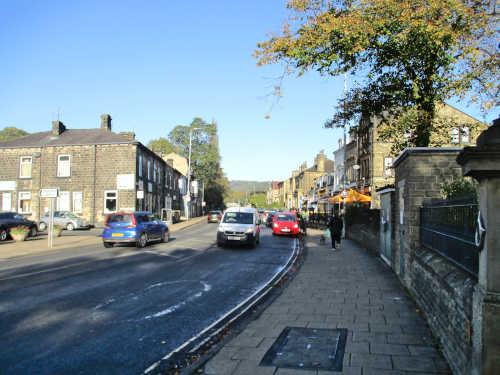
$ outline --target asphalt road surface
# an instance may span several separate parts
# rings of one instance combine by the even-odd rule
[[[138,374],[223,315],[254,292],[284,266],[292,253],[293,239],[272,237],[270,230],[262,228],[260,245],[256,249],[242,248],[230,248],[220,249],[215,247],[216,225],[202,223],[177,232],[168,244],[154,244],[140,250],[125,246],[108,249],[96,246],[0,262],[0,374]]]

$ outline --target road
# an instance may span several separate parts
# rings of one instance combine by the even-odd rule
[[[177,232],[169,243],[152,245],[140,250],[126,246],[109,249],[90,247],[0,262],[0,374],[138,374],[220,317],[255,291],[286,263],[292,253],[293,239],[272,237],[269,229],[262,229],[260,246],[256,249],[241,248],[221,249],[214,246],[216,226],[203,223]]]

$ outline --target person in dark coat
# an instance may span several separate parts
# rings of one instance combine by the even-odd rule
[[[336,213],[335,216],[330,217],[330,219],[328,223],[328,227],[330,231],[331,240],[332,242],[332,249],[336,249],[336,243],[337,241],[340,247],[342,228],[343,230],[343,222]]]

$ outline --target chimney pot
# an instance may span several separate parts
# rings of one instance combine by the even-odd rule
[[[112,119],[110,115],[108,114],[103,114],[100,116],[101,120],[101,124],[100,128],[104,130],[110,131],[112,130],[112,126],[111,123]]]
[[[58,136],[63,133],[66,129],[65,125],[60,121],[58,120],[54,121],[52,121],[52,135],[54,136]]]

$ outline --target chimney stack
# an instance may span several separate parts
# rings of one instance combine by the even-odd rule
[[[135,133],[133,132],[120,132],[119,134],[128,141],[134,141],[135,139]]]
[[[112,119],[110,115],[108,114],[103,114],[100,116],[101,120],[101,124],[100,128],[104,130],[111,131],[112,129],[111,121]]]
[[[58,136],[63,133],[66,129],[65,125],[60,121],[58,120],[54,121],[52,121],[52,135],[54,136]]]

